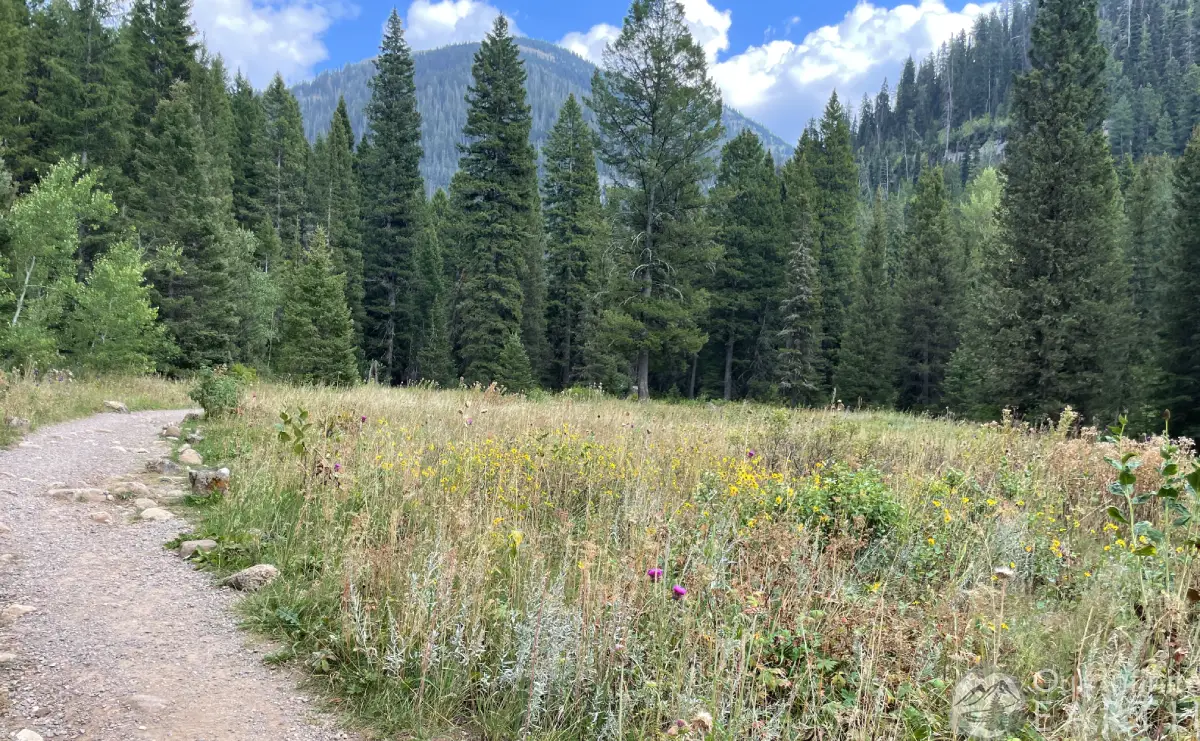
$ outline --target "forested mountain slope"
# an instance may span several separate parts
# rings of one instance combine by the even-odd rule
[[[428,190],[447,186],[458,165],[460,155],[456,145],[462,141],[461,132],[466,119],[465,97],[470,80],[472,59],[479,47],[479,43],[467,43],[414,53],[415,73],[419,109],[422,115],[422,142],[425,152],[422,169]],[[596,66],[573,53],[548,42],[522,38],[518,42],[528,75],[527,92],[533,115],[531,142],[539,149],[544,144],[561,106],[571,92],[582,98],[590,94],[591,78]],[[313,80],[294,86],[292,90],[300,105],[306,134],[311,141],[327,130],[339,96],[344,96],[356,138],[361,136],[365,127],[365,108],[370,96],[369,82],[375,71],[374,60],[366,60],[322,73]],[[724,117],[727,140],[748,128],[756,132],[780,164],[791,156],[792,146],[736,111],[727,108]],[[585,118],[592,119],[591,111],[585,109]]]

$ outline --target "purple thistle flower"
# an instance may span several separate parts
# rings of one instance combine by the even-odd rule
[[[367,417],[366,415],[362,415],[360,419],[361,423],[366,423],[367,421]]]
[[[341,468],[341,464],[339,463],[335,463],[334,466],[334,471],[336,472],[340,472]]]
[[[757,451],[754,449],[750,449],[747,454],[747,459],[752,460],[757,456]]]
[[[465,421],[465,425],[469,426],[473,425],[473,417],[467,417]]]
[[[652,568],[647,570],[647,575],[651,582],[657,582],[661,580],[663,576],[664,572],[661,568]]]
[[[687,589],[680,585],[675,585],[673,588],[673,599],[680,600],[687,596]]]

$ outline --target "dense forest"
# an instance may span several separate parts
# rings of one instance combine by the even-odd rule
[[[1200,313],[1191,275],[1200,263],[1200,66],[1200,11],[1191,0],[1039,0],[992,12],[925,61],[907,63],[897,86],[852,109],[835,94],[785,160],[751,127],[730,134],[717,89],[674,1],[636,0],[586,91],[568,92],[552,121],[530,101],[531,57],[501,19],[473,55],[460,115],[428,82],[393,12],[374,63],[359,136],[347,101],[339,101],[311,145],[299,101],[279,77],[260,93],[196,42],[187,0],[137,0],[123,15],[106,2],[0,0],[0,138],[4,167],[0,229],[0,360],[8,367],[185,373],[227,365],[310,383],[496,383],[515,391],[585,387],[627,395],[877,406],[996,419],[1006,407],[1030,419],[1057,416],[1066,407],[1103,421],[1123,412],[1147,428],[1169,407],[1174,431],[1200,432]],[[451,174],[442,143],[429,178],[428,119],[459,126],[449,187],[429,188]]]
[[[465,96],[471,81],[471,65],[479,43],[466,43],[413,53],[423,149],[422,172],[428,194],[447,187],[460,162],[457,145],[464,143],[462,132],[467,113]],[[526,93],[532,116],[531,141],[540,152],[545,144],[562,105],[571,93],[580,99],[588,95],[595,66],[571,52],[547,42],[524,38],[515,38],[526,72]],[[310,142],[327,133],[332,115],[340,100],[344,98],[353,130],[359,138],[366,130],[366,107],[371,95],[369,83],[375,73],[374,60],[365,60],[319,74],[312,80],[293,86],[292,91],[299,103]],[[727,108],[722,112],[727,140],[746,128],[753,130],[780,162],[791,156],[793,148],[760,125]],[[590,109],[583,109],[589,123],[595,123]],[[602,181],[609,175],[601,162]]]

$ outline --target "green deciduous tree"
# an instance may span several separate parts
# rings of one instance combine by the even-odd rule
[[[634,0],[619,36],[604,53],[604,69],[594,76],[592,105],[601,135],[600,155],[624,185],[613,194],[621,200],[628,274],[633,277],[614,298],[635,353],[636,381],[640,399],[649,399],[651,363],[667,369],[691,359],[706,340],[698,325],[705,306],[705,294],[696,288],[699,267],[717,255],[703,221],[700,185],[714,172],[713,150],[721,136],[721,99],[716,85],[708,76],[705,54],[687,29],[682,6],[673,0]]]
[[[596,300],[599,250],[604,237],[602,210],[594,146],[594,134],[584,120],[582,109],[572,94],[563,105],[544,152],[546,176],[543,184],[545,225],[548,259],[548,296],[546,317],[551,353],[551,381],[555,388],[567,388],[579,380],[587,320]]]
[[[279,373],[302,383],[337,385],[352,384],[358,376],[351,317],[344,293],[344,275],[336,272],[331,253],[322,227],[318,227],[301,257],[288,267],[282,299],[282,312],[279,343],[276,359],[276,368]]]
[[[538,218],[534,151],[529,143],[531,121],[524,88],[525,70],[506,20],[500,15],[476,55],[472,71],[474,82],[468,93],[467,123],[464,129],[465,144],[454,199],[462,219],[462,285],[456,314],[458,345],[466,381],[488,383],[514,371],[511,364],[515,352],[501,353],[526,326],[523,320],[531,269],[537,264],[532,252],[542,247]]]

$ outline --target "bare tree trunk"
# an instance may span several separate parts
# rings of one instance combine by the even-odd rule
[[[689,400],[695,400],[695,395],[698,365],[698,353],[695,353],[692,360],[689,385],[688,396]]]
[[[17,303],[14,315],[11,321],[11,326],[16,327],[23,309],[23,306],[31,279],[32,272],[36,264],[36,255],[31,258],[30,264],[27,269],[21,293]]]
[[[724,371],[724,392],[723,397],[725,401],[732,401],[732,372],[734,352],[734,339],[731,333],[726,344],[726,349]]]

